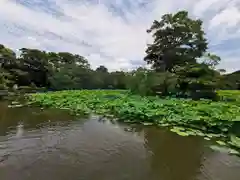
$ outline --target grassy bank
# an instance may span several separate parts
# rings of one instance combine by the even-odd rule
[[[232,135],[237,136],[239,135],[240,127],[240,109],[239,104],[240,104],[238,91],[234,91],[233,93],[221,91],[219,93],[222,97],[223,101],[218,102],[214,102],[206,100],[197,101],[182,99],[175,99],[171,98],[167,99],[162,99],[155,97],[143,97],[129,94],[127,91],[103,90],[84,90],[80,91],[66,91],[46,93],[33,94],[30,96],[30,100],[45,107],[53,107],[65,109],[68,109],[76,114],[88,114],[93,112],[98,114],[105,115],[116,118],[119,120],[127,122],[142,123],[146,125],[153,124],[161,126],[170,126],[174,132],[184,136],[191,135],[201,135],[208,139],[214,137],[221,137],[225,140],[229,140]],[[239,98],[234,99],[234,95]],[[236,142],[234,147],[237,147]]]
[[[222,90],[218,91],[218,93],[219,97],[220,95],[220,100],[222,101],[236,103],[238,105],[240,105],[240,90]]]

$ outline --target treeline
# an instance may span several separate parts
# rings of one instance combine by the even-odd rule
[[[20,55],[17,57],[14,51],[0,44],[0,58],[1,62],[0,87],[2,89],[10,89],[17,85],[18,87],[33,88],[45,88],[49,90],[79,89],[95,89],[99,88],[104,89],[112,88],[117,89],[125,89],[125,72],[108,72],[107,68],[103,66],[99,66],[96,70],[91,69],[88,61],[82,56],[65,52],[61,52],[57,53],[53,52],[47,52],[36,49],[28,49],[26,48],[20,49]]]
[[[17,87],[33,88],[44,88],[48,90],[85,89],[129,89],[133,92],[144,95],[154,95],[158,94],[175,96],[179,97],[208,98],[214,99],[216,95],[215,89],[240,89],[240,71],[231,74],[223,75],[224,70],[216,68],[221,60],[221,58],[213,54],[208,51],[208,44],[202,26],[202,21],[198,19],[191,19],[186,11],[181,11],[174,14],[165,14],[159,22],[155,20],[150,28],[147,32],[151,34],[154,40],[152,44],[148,44],[144,61],[152,65],[152,69],[139,68],[130,72],[116,71],[118,72],[109,72],[105,66],[99,66],[96,70],[91,69],[88,60],[82,56],[65,52],[47,52],[36,49],[30,49],[24,48],[20,49],[20,53],[17,57],[14,51],[0,44],[0,89],[5,89],[10,90]]]
[[[224,80],[221,85],[221,89],[224,89],[229,90],[227,89],[234,90],[240,90],[240,70],[237,71],[229,74],[223,75],[223,78]]]

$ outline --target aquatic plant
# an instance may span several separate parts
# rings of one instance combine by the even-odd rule
[[[215,138],[218,142],[218,144],[223,145],[224,141],[230,141],[230,134],[235,134],[237,137],[237,132],[239,132],[240,126],[240,107],[235,101],[235,103],[224,101],[216,102],[208,100],[203,100],[197,101],[186,99],[181,99],[169,98],[161,99],[157,97],[142,97],[137,95],[133,95],[126,91],[110,90],[83,90],[79,91],[64,91],[45,93],[31,94],[29,97],[30,101],[45,107],[52,107],[64,109],[68,109],[75,114],[87,114],[94,113],[111,118],[116,118],[121,121],[136,123],[141,123],[147,125],[169,126],[172,131],[182,136],[187,136],[192,135],[203,136],[207,140]],[[236,145],[232,144],[230,145],[236,147]],[[220,140],[216,138],[224,138]]]

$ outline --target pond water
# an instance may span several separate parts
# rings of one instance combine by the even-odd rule
[[[7,108],[7,103],[0,103],[0,179],[3,180],[109,180],[240,180],[240,158],[211,150],[209,147],[210,142],[204,140],[200,137],[182,137],[163,129],[152,127],[140,126],[115,123],[109,121],[103,120],[96,116],[82,118],[69,115],[66,111],[52,110],[43,110],[39,108],[32,108],[28,107],[20,108]]]

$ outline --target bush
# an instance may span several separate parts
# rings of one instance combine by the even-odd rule
[[[207,91],[201,90],[203,91],[191,92],[190,96],[193,100],[208,99],[215,100],[215,101],[219,100],[219,97],[215,91]]]
[[[217,93],[221,101],[234,102],[240,103],[240,90],[220,90],[218,91],[217,92]]]
[[[128,88],[134,93],[142,95],[151,95],[155,96],[156,95],[167,96],[172,94],[176,94],[177,77],[172,73],[167,72],[157,73],[153,71],[141,69],[138,69],[137,71],[132,74],[129,78]]]
[[[191,98],[195,100],[204,99],[219,100],[218,95],[216,92],[217,85],[218,81],[218,74],[207,66],[203,64],[197,64],[193,65],[189,65],[185,67],[182,67],[177,70],[178,80],[178,95],[182,97],[187,97]]]

